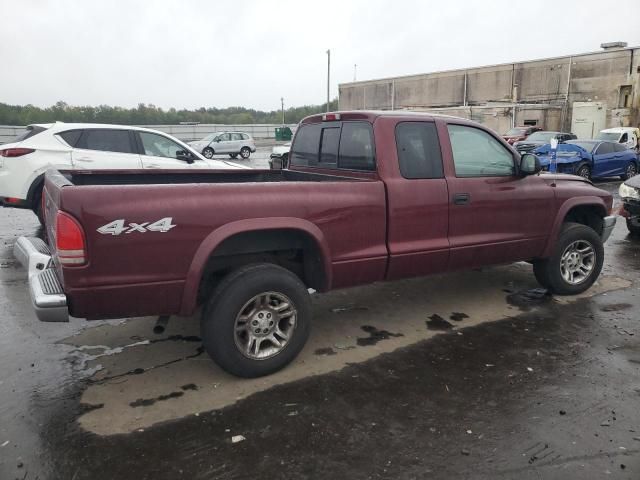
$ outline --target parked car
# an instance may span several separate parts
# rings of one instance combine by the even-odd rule
[[[277,145],[273,147],[269,162],[270,168],[274,168],[279,169],[287,167],[288,156],[290,151],[292,141],[281,145]]]
[[[219,132],[207,136],[200,141],[190,142],[190,145],[201,153],[205,157],[209,159],[216,155],[227,154],[234,159],[239,155],[244,159],[248,159],[256,150],[254,139],[246,133],[240,132]]]
[[[98,170],[109,169],[121,170],[142,169],[191,169],[195,168],[220,169],[245,168],[231,163],[206,159],[183,142],[164,133],[149,129],[129,126],[56,122],[52,124],[39,124],[29,125],[24,133],[11,143],[0,145],[0,206],[32,209],[41,218],[41,195],[45,171],[52,167],[65,170],[78,169]]]
[[[571,133],[548,131],[539,131],[533,133],[524,140],[515,142],[513,145],[516,150],[520,153],[531,153],[537,148],[549,143],[552,138],[557,139],[559,143],[563,143],[568,140],[577,139],[577,136]]]
[[[639,150],[640,129],[631,127],[617,127],[600,131],[596,137],[596,139],[614,142],[622,144],[630,149]]]
[[[240,170],[204,173],[195,180],[186,172],[135,172],[119,177],[106,172],[48,172],[44,191],[47,246],[39,239],[20,237],[14,248],[15,255],[28,270],[31,297],[39,319],[63,321],[70,315],[88,319],[134,317],[153,315],[191,315],[202,305],[201,339],[207,352],[226,371],[246,378],[274,373],[296,358],[309,336],[312,309],[308,289],[320,292],[376,282],[518,261],[530,261],[539,283],[558,295],[576,294],[587,290],[597,278],[603,265],[604,245],[618,217],[611,215],[613,196],[579,176],[539,174],[540,166],[534,154],[519,155],[491,130],[466,119],[429,114],[355,111],[310,116],[303,120],[295,135],[289,157],[288,170]]]
[[[512,145],[516,142],[524,140],[534,132],[542,131],[542,127],[532,126],[519,126],[511,129],[502,136],[507,142]]]
[[[632,235],[640,236],[640,175],[627,180],[619,186],[619,195],[622,201],[622,205],[620,213],[626,220],[626,224],[629,231]]]
[[[606,141],[594,140],[572,140],[558,145],[556,156],[556,172],[561,173],[575,174],[586,178],[598,178],[618,176],[625,180],[634,176],[638,173],[638,154],[621,144]],[[551,145],[545,145],[533,151],[538,156],[544,171],[551,168]]]

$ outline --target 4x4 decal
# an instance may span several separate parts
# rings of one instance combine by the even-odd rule
[[[137,223],[133,222],[127,224],[125,219],[121,219],[115,220],[97,229],[99,233],[107,235],[119,235],[123,233],[127,234],[135,232],[143,233],[150,232],[158,232],[165,233],[177,226],[172,223],[172,217],[166,217],[152,223],[148,222]]]

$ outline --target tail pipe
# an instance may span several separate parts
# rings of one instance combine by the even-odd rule
[[[169,320],[169,316],[167,315],[161,315],[163,316],[159,316],[154,327],[153,328],[153,333],[159,335],[164,333]]]

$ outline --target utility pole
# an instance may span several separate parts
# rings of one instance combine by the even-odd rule
[[[357,64],[354,64],[354,72],[353,81],[355,82],[357,79]]]
[[[327,106],[326,108],[328,113],[330,109],[330,50],[329,48],[326,52],[328,57],[327,58]]]
[[[282,125],[286,124],[285,123],[285,118],[284,103],[284,99],[285,98],[281,97],[281,102],[282,120]]]

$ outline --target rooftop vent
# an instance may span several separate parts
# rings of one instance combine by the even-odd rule
[[[616,42],[612,42],[602,43],[600,46],[602,49],[607,50],[622,48],[626,48],[628,44],[627,43],[627,42],[618,41]]]

